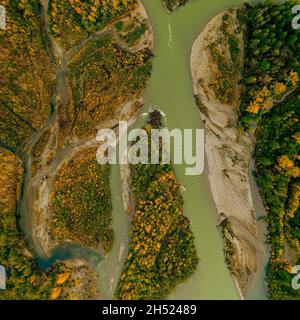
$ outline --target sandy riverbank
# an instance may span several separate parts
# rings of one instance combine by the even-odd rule
[[[194,92],[199,105],[202,119],[205,125],[206,133],[206,154],[208,165],[208,174],[211,190],[220,219],[220,227],[223,234],[226,261],[242,296],[245,297],[254,275],[259,268],[261,256],[266,254],[266,247],[259,238],[255,211],[252,198],[249,173],[249,169],[253,144],[248,134],[240,131],[238,127],[238,111],[240,94],[242,89],[239,85],[241,68],[243,61],[243,41],[235,11],[231,12],[224,12],[213,18],[196,40],[193,45],[191,57],[191,64]],[[239,55],[234,67],[235,72],[226,78],[221,72],[218,62],[212,52],[212,47],[230,67],[233,63],[227,46],[228,40],[222,30],[223,23],[225,15],[230,17],[228,30],[237,40],[239,44]],[[219,97],[214,89],[216,84],[220,83],[220,79],[224,80],[231,84],[232,89],[227,100]],[[221,48],[217,46],[221,44]]]

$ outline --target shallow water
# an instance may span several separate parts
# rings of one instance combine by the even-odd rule
[[[89,262],[92,268],[96,268],[99,264],[102,258],[99,252],[82,246],[70,243],[66,243],[61,245],[54,249],[52,253],[50,258],[46,258],[38,257],[37,261],[41,269],[45,270],[49,267],[56,261],[64,261],[70,259],[83,259]]]
[[[112,299],[114,290],[117,284],[118,279],[122,270],[124,260],[126,256],[129,238],[129,223],[128,216],[123,207],[120,171],[120,167],[117,165],[111,165],[111,190],[113,206],[113,210],[112,214],[113,220],[112,226],[114,233],[114,241],[112,249],[108,256],[101,262],[97,268],[97,270],[99,277],[99,289],[102,299]]]

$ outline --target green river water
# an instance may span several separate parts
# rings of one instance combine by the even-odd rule
[[[192,82],[190,68],[190,55],[193,42],[211,18],[224,10],[237,5],[241,5],[244,1],[234,0],[191,0],[183,7],[169,15],[159,0],[142,0],[154,30],[155,42],[153,65],[153,73],[147,85],[145,96],[146,103],[141,113],[147,112],[149,107],[153,105],[160,108],[166,115],[166,124],[168,128],[193,129],[203,128],[198,108],[193,97]],[[178,180],[182,183],[185,189],[183,193],[185,215],[190,218],[200,261],[197,271],[188,281],[180,285],[177,289],[169,298],[174,299],[240,299],[237,290],[224,261],[222,238],[217,227],[218,223],[217,213],[210,193],[208,180],[206,175],[196,176],[186,176],[185,171],[186,165],[176,165],[175,169]],[[113,213],[113,225],[116,238],[112,253],[97,267],[100,275],[100,288],[105,298],[111,298],[119,276],[126,253],[128,238],[129,223],[122,206],[119,167],[113,165],[111,181],[114,208]],[[264,292],[255,292],[254,297],[259,298],[264,298]],[[143,119],[141,115],[136,126],[142,125]]]

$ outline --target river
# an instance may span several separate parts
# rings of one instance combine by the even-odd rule
[[[192,45],[195,39],[211,18],[220,12],[235,5],[241,5],[243,1],[229,0],[217,0],[211,1],[191,0],[183,7],[170,15],[158,0],[144,0],[142,2],[146,9],[155,34],[155,44],[152,75],[147,85],[145,96],[146,103],[140,114],[147,112],[150,106],[155,105],[166,114],[166,124],[169,129],[177,128],[182,129],[198,129],[203,128],[198,108],[193,97],[192,82],[190,68],[190,56]],[[186,165],[175,166],[177,178],[185,187],[183,194],[185,215],[190,218],[200,261],[197,271],[187,282],[178,286],[177,290],[168,298],[173,299],[235,299],[239,298],[234,282],[228,271],[223,254],[223,243],[220,232],[217,227],[218,223],[217,213],[210,193],[208,180],[205,174],[201,176],[186,176],[185,171]],[[120,265],[116,267],[120,254],[120,247],[128,242],[128,220],[123,218],[125,213],[120,202],[120,184],[118,168],[114,166],[111,180],[114,203],[113,217],[116,239],[112,253],[99,267],[100,278],[102,290],[115,288],[120,271]],[[138,127],[143,124],[142,115],[134,126]],[[112,298],[111,292],[105,298]]]

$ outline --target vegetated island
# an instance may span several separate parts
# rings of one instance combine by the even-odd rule
[[[25,233],[35,251],[43,258],[50,257],[54,248],[67,242],[93,248],[100,248],[104,257],[109,253],[113,239],[113,231],[111,227],[111,203],[109,185],[110,166],[100,167],[96,162],[96,132],[100,127],[112,128],[121,120],[128,120],[136,114],[143,102],[141,98],[148,78],[151,72],[151,52],[153,40],[152,32],[145,10],[139,1],[92,2],[67,0],[63,1],[47,0],[36,1],[30,0],[19,1],[1,0],[0,4],[7,8],[7,28],[0,31],[0,68],[2,73],[0,92],[0,163],[1,169],[0,192],[1,264],[5,266],[8,275],[7,290],[0,292],[0,299],[94,299],[98,297],[96,275],[85,260],[69,260],[55,263],[45,271],[40,270],[28,245],[24,239]],[[20,219],[30,220],[28,229],[20,230]]]
[[[190,227],[190,222],[183,212],[183,199],[181,193],[181,186],[177,181],[171,164],[149,164],[129,165],[131,186],[133,193],[132,219],[130,233],[130,241],[128,253],[115,293],[115,298],[125,300],[158,300],[166,298],[174,289],[177,285],[188,279],[194,272],[198,263],[198,259],[193,237]],[[158,129],[162,127],[161,112],[154,110],[149,113],[149,119],[145,127],[149,135],[153,128]]]
[[[249,285],[258,272],[262,272],[261,261],[268,257],[268,248],[265,244],[266,240],[270,246],[270,254],[267,275],[269,299],[299,299],[300,293],[292,288],[292,267],[299,262],[299,219],[300,215],[298,187],[299,173],[299,31],[292,28],[291,23],[293,18],[292,9],[295,3],[288,1],[282,4],[274,4],[267,1],[263,4],[250,5],[246,4],[240,9],[232,9],[217,16],[209,23],[193,45],[191,64],[195,95],[206,129],[206,151],[209,167],[209,178],[212,192],[221,221],[220,227],[224,238],[224,247],[226,261],[243,296],[247,295]],[[258,218],[264,212],[255,212],[255,204],[260,199],[253,199],[250,184],[252,172],[250,164],[254,156],[257,181],[267,213],[262,219],[268,223],[268,235],[261,236]]]

